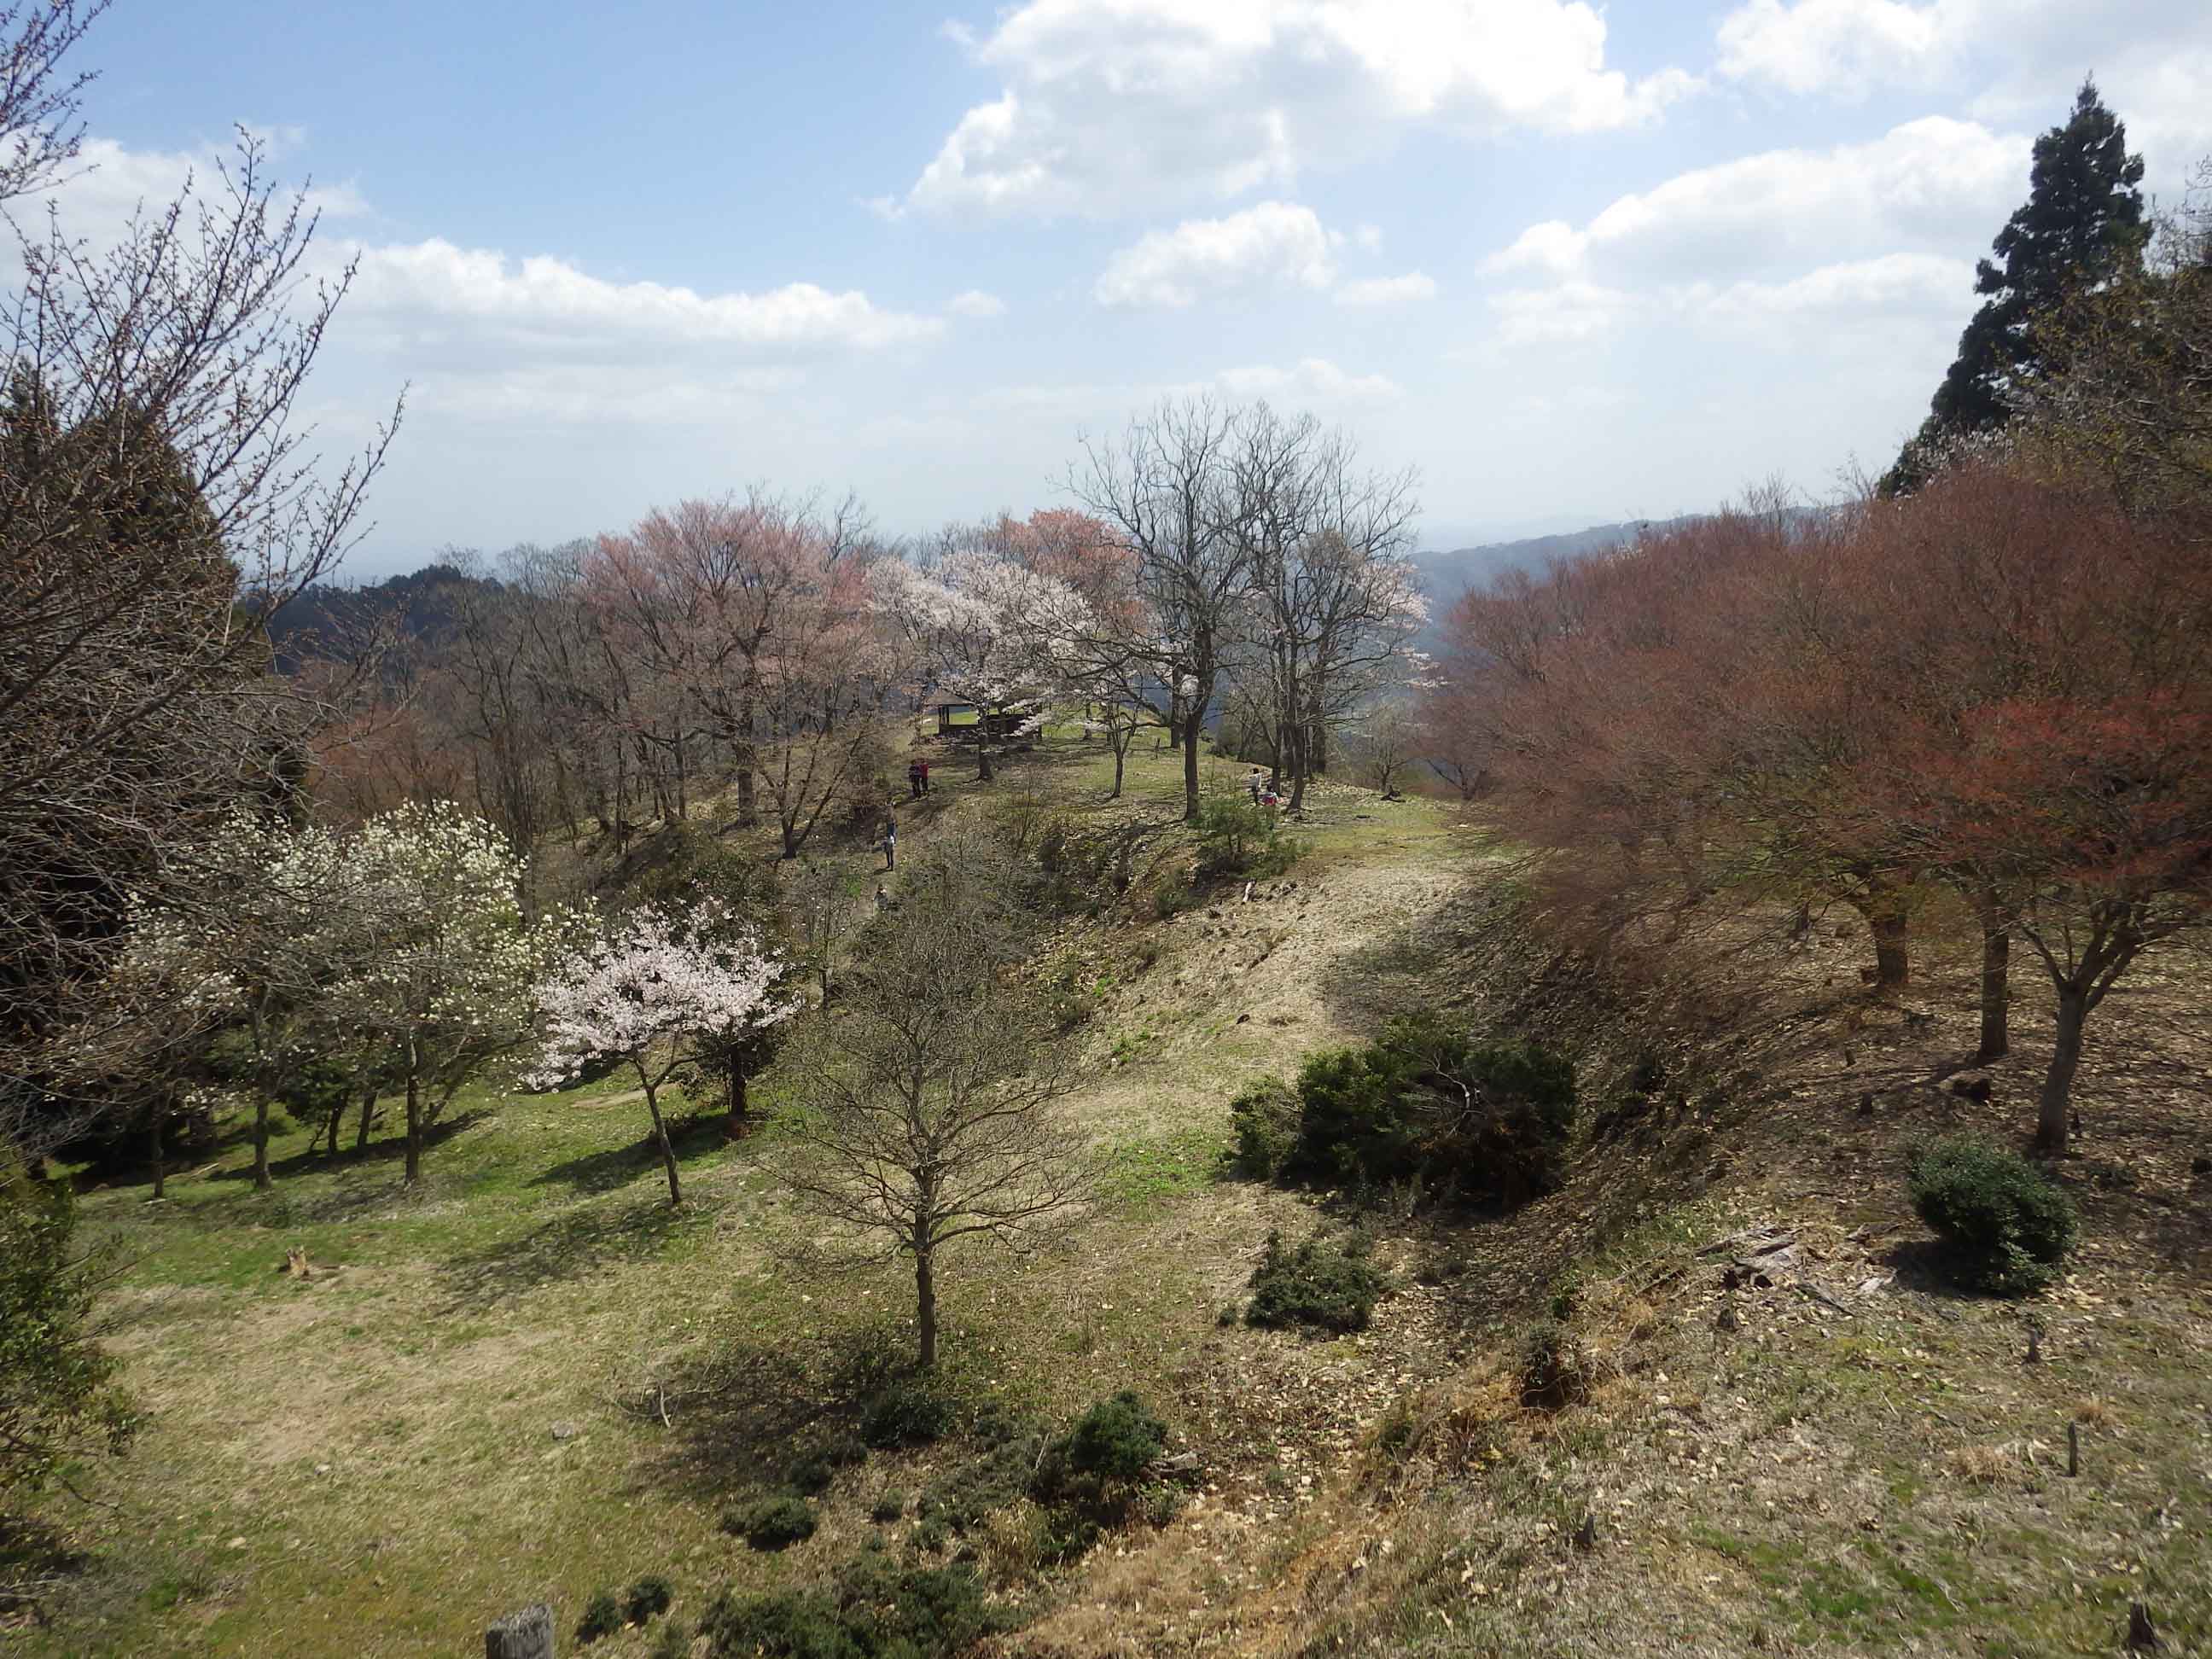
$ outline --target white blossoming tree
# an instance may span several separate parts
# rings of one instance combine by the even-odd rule
[[[535,993],[550,964],[590,925],[586,914],[563,909],[532,921],[519,899],[525,865],[495,827],[450,801],[408,805],[374,818],[343,844],[346,899],[325,921],[331,955],[345,967],[317,1000],[318,1018],[331,1033],[373,1045],[391,1055],[390,1076],[404,1089],[406,1113],[405,1180],[418,1181],[426,1136],[460,1086],[494,1060],[526,1047],[535,1034]]]
[[[993,532],[956,529],[945,532],[945,550],[926,572],[896,560],[884,562],[874,573],[878,609],[913,653],[917,671],[928,688],[952,700],[974,705],[987,717],[977,731],[978,779],[992,779],[988,714],[1010,704],[1042,701],[1066,694],[1070,684],[1050,620],[1079,609],[1079,601],[1065,582],[1026,568],[988,543]],[[1040,713],[1024,728],[1032,732],[1043,722]]]
[[[631,1066],[641,1085],[666,1174],[672,1206],[681,1205],[679,1173],[659,1097],[677,1069],[702,1043],[727,1044],[765,1032],[790,1016],[798,1003],[780,991],[787,967],[721,904],[708,902],[679,915],[659,906],[640,908],[601,939],[561,954],[537,991],[544,1029],[543,1054],[525,1081],[544,1089],[572,1079],[594,1059],[617,1058]]]
[[[286,1072],[313,1048],[322,989],[339,969],[331,920],[345,907],[347,879],[339,842],[327,832],[240,811],[219,821],[203,842],[180,859],[191,878],[167,887],[161,901],[134,900],[108,974],[79,1000],[78,1016],[56,1046],[58,1073],[74,1081],[147,1099],[157,1194],[161,1188],[161,1138],[171,1102],[209,1038],[225,1030],[241,1030],[248,1040],[248,1066],[238,1081],[252,1109],[256,1186],[269,1188],[270,1108]]]

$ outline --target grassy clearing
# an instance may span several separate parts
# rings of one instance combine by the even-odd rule
[[[1913,1001],[1887,1004],[1856,991],[1858,940],[1753,943],[1741,960],[1771,999],[1744,1025],[1728,1091],[1595,1127],[1565,1189],[1505,1218],[1383,1208],[1368,1218],[1395,1285],[1364,1333],[1327,1341],[1223,1326],[1272,1229],[1303,1239],[1325,1219],[1310,1198],[1221,1176],[1231,1096],[1408,1006],[1517,1006],[1484,947],[1483,841],[1436,804],[1322,789],[1285,876],[1200,890],[1170,918],[1133,927],[1125,912],[1188,860],[1178,756],[1139,744],[1122,799],[1106,802],[1111,757],[1066,739],[1008,761],[990,787],[948,758],[901,822],[910,848],[945,826],[1012,812],[1070,817],[1097,853],[1098,910],[1075,893],[1049,960],[1084,1045],[1086,1085],[1066,1107],[1098,1160],[1097,1200],[1057,1249],[1023,1260],[956,1252],[944,1279],[949,1382],[964,1399],[1066,1422],[1092,1400],[1134,1387],[1203,1459],[1203,1485],[1164,1530],[1133,1534],[1058,1580],[1014,1650],[1042,1654],[2037,1655],[2115,1651],[2129,1599],[2148,1600],[2173,1652],[2212,1647],[2212,1459],[2203,1379],[2212,1373],[2212,1183],[2190,1167],[2212,1144],[2201,981],[2180,969],[2122,988],[2081,1083],[2085,1153],[2063,1171],[2086,1219],[2070,1275],[2041,1301],[2043,1358],[2028,1367],[2021,1310],[1951,1290],[1904,1200],[1905,1147],[1943,1131],[2014,1134],[2034,1084],[2033,1052],[1997,1068],[1990,1102],[1965,1103],[1920,1082],[1971,1042],[1972,959],[1931,951]],[[670,1212],[641,1105],[612,1079],[555,1096],[467,1095],[410,1194],[392,1146],[323,1164],[284,1133],[275,1194],[255,1195],[240,1145],[175,1179],[162,1206],[129,1182],[87,1193],[85,1215],[131,1257],[107,1310],[152,1424],[131,1461],[80,1473],[110,1510],[53,1510],[90,1560],[46,1628],[7,1632],[26,1654],[414,1655],[473,1651],[491,1617],[541,1598],[571,1627],[592,1590],[664,1572],[688,1621],[720,1588],[807,1585],[879,1530],[902,1550],[955,1449],[878,1454],[836,1473],[809,1540],[753,1552],[720,1525],[852,1406],[836,1376],[910,1340],[898,1272],[796,1277],[772,1133],[726,1146],[711,1125],[684,1139],[686,1209]],[[1589,1398],[1554,1413],[1522,1407],[1512,1361],[1528,1320],[1557,1304],[1592,1363]],[[1790,1226],[1838,1312],[1786,1283],[1724,1292],[1709,1243],[1763,1224]],[[338,1270],[302,1283],[280,1272],[289,1247]],[[1018,1547],[985,1550],[994,1583],[1021,1583]],[[1237,791],[1243,767],[1206,757],[1209,787]],[[629,1631],[592,1650],[623,1659],[648,1646]],[[2070,1420],[2084,1471],[2063,1474]]]
[[[884,1487],[924,1485],[927,1455],[878,1455],[832,1486],[816,1537],[774,1555],[750,1551],[720,1528],[721,1512],[763,1477],[762,1422],[732,1401],[782,1387],[796,1399],[854,1344],[902,1345],[908,1285],[894,1272],[801,1283],[779,1254],[797,1231],[776,1191],[772,1133],[726,1146],[711,1122],[683,1137],[686,1207],[671,1211],[638,1101],[616,1079],[545,1097],[481,1087],[456,1100],[415,1193],[402,1188],[395,1141],[331,1160],[309,1157],[306,1128],[279,1132],[273,1194],[252,1191],[249,1148],[234,1140],[153,1203],[130,1181],[85,1193],[88,1231],[118,1243],[130,1262],[109,1303],[112,1338],[152,1417],[129,1461],[76,1472],[104,1508],[53,1511],[89,1563],[46,1627],[9,1632],[24,1653],[422,1654],[469,1650],[497,1613],[544,1598],[571,1625],[593,1589],[665,1571],[688,1619],[726,1581],[766,1588],[807,1581],[872,1529],[865,1516]],[[1064,1418],[1106,1392],[1137,1386],[1210,1447],[1238,1440],[1234,1382],[1216,1374],[1244,1340],[1217,1330],[1215,1313],[1294,1199],[1214,1182],[1235,1082],[1335,1030],[1310,1012],[1304,1030],[1237,1023],[1255,974],[1279,998],[1292,975],[1194,960],[1199,911],[1148,953],[1086,978],[1097,1082],[1070,1109],[1097,1141],[1103,1173],[1093,1217],[1060,1253],[1018,1263],[977,1251],[953,1258],[945,1283],[951,1380],[963,1394]],[[994,811],[1015,788],[1144,834],[1147,858],[1176,856],[1180,757],[1138,751],[1122,801],[1103,805],[1111,758],[1059,745],[1012,762],[988,787],[940,764],[935,797],[903,814],[910,847],[945,821]],[[291,1249],[324,1269],[303,1283],[281,1271]],[[1208,759],[1209,777],[1234,788],[1243,769]],[[634,1632],[593,1650],[643,1651]],[[1323,830],[1340,847],[1358,839],[1349,823]]]

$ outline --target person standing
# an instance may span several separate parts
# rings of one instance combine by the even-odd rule
[[[884,822],[882,846],[886,862],[884,867],[887,872],[895,870],[896,828],[895,817],[888,814]]]
[[[924,792],[926,771],[924,763],[917,757],[910,761],[907,772],[911,799],[919,799]]]
[[[931,793],[931,786],[929,777],[930,763],[926,756],[918,759],[920,793],[925,796]]]

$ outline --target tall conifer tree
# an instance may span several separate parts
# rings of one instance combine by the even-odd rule
[[[2034,143],[2029,199],[2012,215],[1992,244],[1996,258],[1979,261],[1976,292],[1987,297],[1962,334],[1957,356],[1932,400],[1930,414],[1881,483],[1884,495],[1908,493],[1926,480],[1948,441],[2002,426],[2011,415],[2013,392],[2039,368],[2033,324],[2070,292],[2138,270],[2149,233],[2139,185],[2145,172],[2142,159],[2127,151],[2124,124],[2103,104],[2093,80],[2084,80],[2069,119],[2045,132]]]

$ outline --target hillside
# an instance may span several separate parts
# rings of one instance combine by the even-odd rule
[[[993,1640],[1007,1655],[2111,1653],[2141,1600],[2176,1653],[2212,1642],[2212,1175],[2211,1020],[2198,969],[2124,986],[2081,1081],[2083,1153],[2063,1171],[2086,1223],[2069,1276],[2040,1302],[2034,1364],[2021,1306],[1956,1293],[1903,1194],[1905,1148],[1951,1127],[2018,1138],[2040,1056],[2034,1036],[1970,1094],[1944,1085],[1971,1042],[1971,962],[1936,954],[1906,996],[1877,999],[1859,986],[1864,934],[1825,925],[1804,940],[1751,916],[1723,978],[1636,994],[1566,970],[1520,918],[1511,869],[1480,833],[1438,804],[1323,785],[1286,874],[1214,889],[1164,919],[1136,901],[1069,909],[1048,962],[1082,1035],[1086,1082],[1064,1109],[1098,1159],[1095,1196],[1059,1250],[1023,1260],[967,1249],[945,1267],[949,1382],[975,1413],[1066,1424],[1091,1401],[1133,1388],[1160,1413],[1190,1474],[1073,1566],[1052,1567],[1017,1502],[945,1554],[973,1561],[1022,1624]],[[777,1553],[750,1550],[721,1526],[794,1445],[843,1419],[856,1366],[906,1346],[912,1287],[896,1268],[828,1278],[795,1264],[808,1232],[779,1187],[774,1131],[727,1146],[708,1124],[683,1139],[687,1207],[669,1211],[637,1098],[613,1078],[552,1095],[474,1090],[441,1130],[421,1192],[402,1191],[392,1139],[331,1160],[286,1137],[274,1194],[256,1197],[235,1141],[150,1202],[137,1182],[90,1186],[82,1214],[126,1261],[106,1299],[111,1337],[151,1419],[130,1461],[78,1474],[96,1507],[58,1508],[49,1624],[9,1632],[21,1652],[374,1656],[474,1652],[495,1616],[549,1600],[568,1637],[592,1591],[659,1572],[694,1623],[725,1585],[762,1593],[818,1583],[880,1536],[884,1559],[937,1561],[915,1493],[946,1493],[991,1455],[988,1432],[872,1454],[830,1476],[813,1536]],[[1417,1006],[1554,1042],[1580,1061],[1583,1109],[1567,1184],[1516,1212],[1467,1213],[1385,1193],[1367,1208],[1229,1173],[1231,1097]],[[956,766],[902,816],[902,857],[954,830],[1058,822],[1065,841],[1129,849],[1133,900],[1187,858],[1174,756],[1140,749],[1127,799],[1105,804],[1100,753],[1063,735],[980,786]],[[1395,1284],[1365,1332],[1319,1341],[1226,1323],[1272,1229],[1294,1238],[1358,1221]],[[1550,1310],[1589,1356],[1587,1396],[1557,1410],[1522,1404],[1516,1371],[1524,1331]],[[606,1656],[655,1654],[665,1620],[593,1646]],[[1243,767],[1210,759],[1209,787],[1234,792]]]

